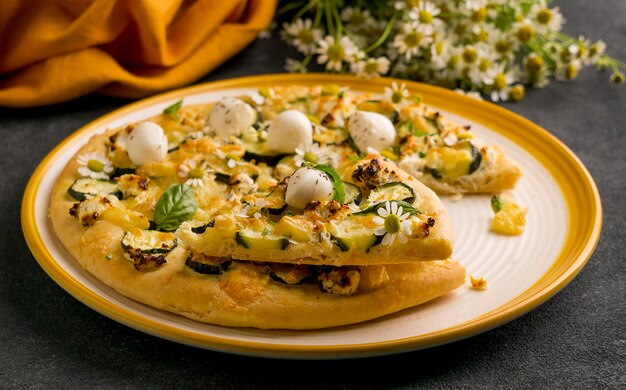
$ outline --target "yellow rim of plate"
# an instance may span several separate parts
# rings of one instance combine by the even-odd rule
[[[367,80],[345,75],[313,74],[277,74],[235,78],[188,87],[149,98],[122,107],[87,124],[63,141],[48,154],[33,173],[24,194],[21,212],[22,227],[28,246],[41,266],[55,282],[80,301],[108,317],[141,331],[167,339],[186,344],[220,351],[268,357],[337,358],[382,355],[426,348],[466,338],[491,329],[514,319],[542,304],[565,286],[579,273],[590,257],[599,239],[602,222],[602,213],[600,197],[592,177],[579,159],[559,140],[532,122],[499,106],[470,98],[446,89],[424,84],[386,78]],[[101,126],[119,117],[162,102],[205,92],[242,88],[255,88],[294,85],[337,84],[359,91],[380,93],[394,82],[405,83],[410,92],[422,95],[427,104],[459,115],[503,135],[527,151],[547,169],[559,186],[567,203],[569,221],[566,240],[552,267],[532,286],[518,296],[497,308],[466,322],[430,333],[389,341],[343,345],[290,345],[238,340],[193,332],[164,324],[118,306],[85,287],[69,275],[55,260],[46,247],[37,229],[35,214],[35,200],[42,179],[61,150],[95,127]]]

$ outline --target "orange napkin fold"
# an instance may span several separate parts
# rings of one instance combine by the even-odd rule
[[[278,0],[26,0],[0,0],[0,106],[19,107],[40,106],[69,100],[96,91],[103,94],[129,98],[138,98],[191,83],[205,75],[253,41],[261,31],[269,26]]]

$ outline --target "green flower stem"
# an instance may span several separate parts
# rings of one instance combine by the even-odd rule
[[[319,4],[319,1],[316,1],[316,11],[315,18],[313,23],[313,27],[316,28],[320,25],[321,19],[324,12],[324,11],[323,7]]]
[[[335,3],[334,5],[334,0],[330,0],[331,5],[332,3],[331,9],[332,7],[333,14],[337,28],[336,35],[336,39],[338,39],[342,36],[343,28],[343,24],[337,7]]]
[[[324,0],[324,10],[326,21],[328,33],[332,36],[335,36],[335,29],[333,23],[333,19],[330,1],[328,0]]]
[[[298,2],[294,2],[288,3],[284,5],[277,11],[276,16],[277,17],[281,16],[286,13],[290,11],[300,7],[306,4],[308,2],[306,1],[296,1]]]
[[[302,8],[296,13],[292,19],[292,20],[296,20],[300,18],[307,12],[315,6],[318,2],[318,0],[313,0],[315,1],[310,1],[307,5]]]
[[[364,50],[365,53],[369,53],[377,48],[386,41],[394,25],[397,18],[397,14],[394,13],[382,34],[381,35],[376,41],[366,48]]]

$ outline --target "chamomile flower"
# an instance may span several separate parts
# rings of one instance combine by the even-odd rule
[[[316,44],[322,37],[322,31],[319,29],[313,28],[311,19],[304,19],[298,18],[292,24],[284,23],[283,26],[284,32],[283,38],[297,48],[302,53],[306,55],[311,54],[316,48]]]
[[[110,160],[104,156],[94,152],[91,152],[78,156],[77,161],[79,165],[78,171],[81,176],[85,177],[89,177],[93,179],[98,179],[107,180],[114,169]]]
[[[383,56],[382,57],[374,58],[371,57],[353,64],[353,71],[357,76],[369,79],[378,77],[385,74],[389,71],[390,60]]]
[[[384,236],[381,244],[388,246],[393,244],[396,238],[403,244],[407,242],[407,236],[411,236],[411,222],[406,219],[410,216],[409,212],[403,213],[403,207],[394,202],[386,201],[383,207],[378,208],[377,212],[378,216],[375,216],[372,220],[375,224],[381,226],[374,230],[375,235],[380,236]]]
[[[351,58],[357,51],[356,47],[349,37],[343,36],[338,40],[329,35],[324,38],[325,39],[318,42],[319,47],[315,50],[318,55],[317,60],[317,64],[326,64],[325,66],[326,70],[338,72],[340,71],[344,62],[349,62],[353,59]]]
[[[289,72],[296,73],[306,73],[307,70],[305,65],[301,61],[290,58],[287,58],[286,61],[285,65],[285,69]]]
[[[422,47],[425,47],[432,42],[432,37],[417,30],[417,29],[412,23],[405,23],[402,27],[402,32],[397,34],[394,39],[392,46],[397,49],[398,53],[403,56],[406,61],[412,60],[410,59],[418,56],[419,52]]]
[[[509,86],[517,80],[517,76],[515,71],[512,67],[507,71],[507,63],[500,63],[489,70],[483,78],[483,82],[491,88],[491,100],[495,102],[508,100]]]
[[[399,104],[409,97],[410,95],[405,83],[401,83],[399,86],[396,82],[392,82],[392,88],[386,87],[385,86],[384,93],[385,98],[395,104]]]
[[[463,3],[464,7],[469,10],[475,11],[479,10],[487,5],[487,1],[485,0],[465,0]]]
[[[512,34],[503,32],[499,30],[495,30],[493,34],[490,37],[488,44],[490,48],[494,53],[499,60],[505,60],[509,61],[513,59],[519,47],[519,42]]]
[[[579,60],[573,60],[557,64],[557,67],[555,73],[555,78],[559,81],[567,81],[575,79],[578,75],[580,69],[582,65]]]
[[[529,15],[534,25],[537,32],[544,34],[550,31],[559,31],[564,23],[564,19],[558,7],[552,8],[548,8],[547,6],[540,4],[536,4],[530,9]]]
[[[205,184],[204,181],[210,171],[209,165],[205,162],[199,162],[195,159],[188,159],[179,165],[178,169],[178,173],[179,178],[183,179],[187,185],[194,187],[204,187]]]
[[[369,10],[363,10],[353,7],[345,7],[341,12],[341,17],[342,21],[346,22],[346,27],[351,31],[357,31],[366,29],[373,25],[374,21]]]
[[[325,164],[333,166],[337,164],[338,160],[338,155],[327,148],[321,148],[318,143],[313,143],[311,144],[300,144],[295,150],[295,154],[294,159],[296,166],[300,167],[304,164],[309,164],[313,165],[320,164]]]
[[[261,210],[267,206],[268,202],[264,199],[256,199],[254,203],[247,203],[234,214],[242,218],[248,218],[252,217],[258,219],[262,217]]]
[[[441,11],[434,3],[422,0],[417,7],[412,9],[409,13],[409,15],[416,30],[427,35],[432,35],[434,31],[439,29],[444,24],[441,20],[435,17],[441,13]]]
[[[445,68],[450,57],[450,50],[451,44],[449,40],[445,39],[439,39],[434,41],[431,45],[430,56],[430,64],[431,68],[435,70],[439,70]]]

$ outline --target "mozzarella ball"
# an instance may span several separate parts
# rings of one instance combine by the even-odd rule
[[[128,155],[134,164],[139,166],[152,162],[156,162],[163,161],[166,156],[168,148],[168,141],[161,126],[152,122],[146,121],[140,123],[133,129],[128,138],[126,144],[126,148]]]
[[[257,117],[257,113],[250,105],[239,99],[231,97],[224,97],[213,106],[210,114],[208,124],[218,136],[225,137],[232,135],[238,136],[253,125]]]
[[[379,152],[392,146],[395,140],[396,132],[393,123],[385,116],[379,113],[364,111],[358,111],[349,117],[348,131],[355,143],[361,152],[367,152],[368,148],[373,148]]]
[[[287,204],[295,208],[304,209],[311,201],[321,201],[330,200],[333,196],[333,185],[331,179],[323,172],[319,170],[307,167],[297,169],[289,178],[285,198]]]
[[[294,153],[296,148],[302,144],[307,145],[311,145],[313,141],[312,137],[313,133],[311,123],[307,116],[301,112],[296,110],[286,110],[281,113],[270,123],[267,134],[267,144],[270,149],[282,153]]]

